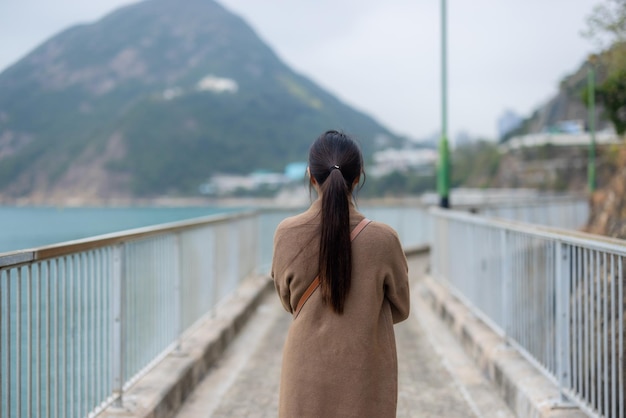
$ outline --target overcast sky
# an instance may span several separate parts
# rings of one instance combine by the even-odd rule
[[[245,19],[289,66],[310,78],[345,102],[369,114],[394,132],[416,138],[423,138],[439,131],[441,126],[440,59],[440,0],[217,0],[223,5]],[[593,50],[593,43],[580,36],[586,17],[600,0],[448,0],[449,114],[449,131],[452,138],[461,130],[475,136],[496,137],[496,120],[507,108],[526,116],[556,92],[561,78],[575,70]],[[127,0],[0,0],[0,72],[48,38],[71,25],[95,21],[118,7],[135,2]]]

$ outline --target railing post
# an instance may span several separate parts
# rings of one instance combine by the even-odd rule
[[[501,298],[502,304],[502,312],[504,337],[508,340],[511,335],[512,301],[511,295],[512,287],[512,282],[511,259],[508,247],[507,230],[503,228],[500,232],[501,261],[502,292]]]
[[[175,329],[177,343],[176,346],[176,351],[179,352],[182,348],[182,339],[183,321],[184,315],[182,311],[184,304],[182,300],[182,278],[183,274],[182,269],[182,249],[180,232],[177,232],[174,237],[175,254],[174,259],[174,290],[173,300],[176,305],[173,310],[175,318],[173,318]]]
[[[123,403],[123,394],[125,358],[125,323],[126,321],[124,316],[126,279],[125,274],[124,244],[113,246],[112,287],[111,309],[112,319],[112,334],[111,338],[112,352],[112,357],[113,395],[115,399],[114,406],[121,408]]]
[[[431,248],[430,255],[431,275],[435,280],[440,281],[440,261],[439,256],[441,244],[440,235],[440,230],[439,226],[440,218],[431,211],[430,212],[432,222],[431,231]]]
[[[223,263],[223,259],[220,255],[220,247],[223,245],[221,241],[221,227],[219,224],[212,227],[213,239],[208,250],[210,253],[213,261],[211,266],[212,272],[210,279],[212,280],[211,287],[211,318],[215,317],[217,304],[219,299],[219,278],[221,271],[221,264]]]
[[[568,402],[563,390],[570,386],[570,315],[570,294],[571,260],[569,248],[566,243],[556,242],[556,285],[555,289],[556,293],[556,366],[557,378],[561,394],[561,402]]]
[[[226,294],[227,294],[236,290],[240,280],[239,265],[239,254],[238,249],[240,246],[239,234],[242,227],[242,223],[240,219],[235,222],[233,222],[229,225],[228,240],[229,244],[228,257],[228,277],[226,278]],[[221,297],[225,296],[224,292]]]

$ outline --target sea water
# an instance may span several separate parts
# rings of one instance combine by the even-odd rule
[[[30,207],[18,207],[0,206],[0,254],[7,252],[31,248],[141,227],[183,220],[215,214],[244,210],[244,208],[210,206],[200,207],[148,207],[82,208]]]

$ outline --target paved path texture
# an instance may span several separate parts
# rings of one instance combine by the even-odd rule
[[[514,416],[497,394],[495,389],[481,374],[446,327],[420,299],[420,277],[424,274],[426,263],[424,258],[409,260],[412,285],[412,317],[395,327],[398,352],[399,374],[399,392],[397,417],[481,417],[508,418]],[[193,393],[188,397],[177,418],[240,417],[260,418],[277,416],[279,383],[282,349],[287,330],[291,321],[291,316],[283,310],[276,296],[271,294],[264,299],[250,321]]]

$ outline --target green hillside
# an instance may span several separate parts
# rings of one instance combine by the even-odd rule
[[[289,69],[243,20],[211,0],[148,0],[118,10],[95,23],[71,28],[50,39],[0,75],[0,196],[28,197],[32,195],[149,196],[164,194],[195,194],[199,184],[216,172],[245,173],[258,169],[281,170],[289,162],[303,159],[310,143],[318,133],[330,128],[342,129],[357,136],[367,156],[381,143],[397,144],[402,141],[371,118],[345,105],[310,81]]]

